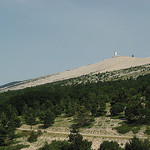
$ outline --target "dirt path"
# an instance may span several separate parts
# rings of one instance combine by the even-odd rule
[[[95,137],[104,138],[119,139],[130,139],[134,137],[132,136],[120,136],[112,135],[114,136],[110,135],[101,135],[89,134],[80,132],[81,135],[82,133],[82,136],[87,137]],[[42,129],[40,131],[52,134],[68,135],[71,133],[69,132],[62,132],[50,131]],[[26,131],[30,131],[31,129],[17,128],[17,130],[21,130],[21,131],[25,130]],[[141,136],[137,138],[143,139],[147,139],[147,137],[145,136]],[[35,129],[33,130],[37,132],[39,130]]]
[[[110,134],[101,134],[87,133],[91,130],[86,131],[86,133],[82,133],[86,130],[83,130],[79,133],[84,137],[82,138],[89,140],[87,141],[92,141],[92,148],[93,150],[97,150],[102,142],[107,140],[110,141],[115,141],[123,148],[128,141],[132,138],[133,138],[133,135],[112,135],[110,131]],[[38,148],[43,146],[46,141],[49,143],[54,140],[68,140],[68,136],[70,133],[70,131],[56,131],[49,129],[40,129],[41,132],[43,132],[43,135],[39,137],[37,142],[31,143],[27,142],[27,138],[22,139],[22,144],[26,144],[31,146],[27,148],[22,149],[25,150],[37,150]],[[16,130],[25,131],[31,131],[31,129],[26,127],[27,128],[19,128]],[[136,136],[142,139],[147,139],[147,136],[140,135]],[[32,129],[32,130],[37,131],[38,131],[37,127],[36,129]]]

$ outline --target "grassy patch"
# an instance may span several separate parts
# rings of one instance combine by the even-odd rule
[[[82,127],[83,129],[92,128],[93,126],[93,124],[92,124]]]
[[[117,116],[111,116],[111,119],[121,119],[125,117],[123,115],[119,115]]]
[[[110,122],[110,120],[106,120],[106,122]]]
[[[55,121],[57,122],[62,122],[64,120],[61,119],[59,120]]]
[[[29,136],[32,131],[28,131],[24,130],[22,132],[26,137]]]
[[[106,103],[106,110],[108,113],[111,107],[110,103]]]
[[[25,133],[17,133],[15,136],[15,138],[20,138],[25,136]]]
[[[145,134],[150,135],[150,126],[147,126],[145,132]]]
[[[68,121],[72,120],[72,118],[67,118]]]
[[[134,127],[132,130],[133,133],[136,134],[140,131],[141,127],[139,125],[138,127]]]
[[[126,123],[123,121],[121,122],[120,122],[117,124],[123,125]]]
[[[66,127],[64,128],[69,127],[72,125],[73,121],[72,117],[60,116],[56,118],[55,121],[55,123],[51,126],[54,127]]]
[[[14,139],[11,143],[11,144],[16,145],[20,143],[22,141],[16,141]]]

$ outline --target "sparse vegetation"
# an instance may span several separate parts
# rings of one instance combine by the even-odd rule
[[[91,150],[91,148],[92,142],[86,141],[88,140],[83,140],[83,136],[80,134],[79,134],[77,130],[73,129],[69,135],[69,139],[68,141],[64,140],[65,141],[59,141],[53,140],[50,145],[49,143],[48,145],[47,141],[44,146],[39,149],[40,150]]]

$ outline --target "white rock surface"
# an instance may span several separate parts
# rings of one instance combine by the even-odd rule
[[[71,70],[62,72],[55,74],[49,75],[31,80],[23,81],[22,84],[7,88],[0,89],[1,93],[2,92],[10,90],[15,90],[22,89],[28,87],[33,87],[35,86],[53,82],[78,77],[84,75],[86,75],[92,73],[102,73],[107,71],[111,71],[123,69],[138,66],[148,64],[150,64],[150,57],[146,58],[140,58],[123,56],[120,56],[116,57],[108,59],[92,64],[84,66]]]

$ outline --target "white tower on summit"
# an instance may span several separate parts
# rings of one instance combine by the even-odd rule
[[[117,50],[115,50],[114,55],[114,57],[117,57],[117,55],[118,57]]]

